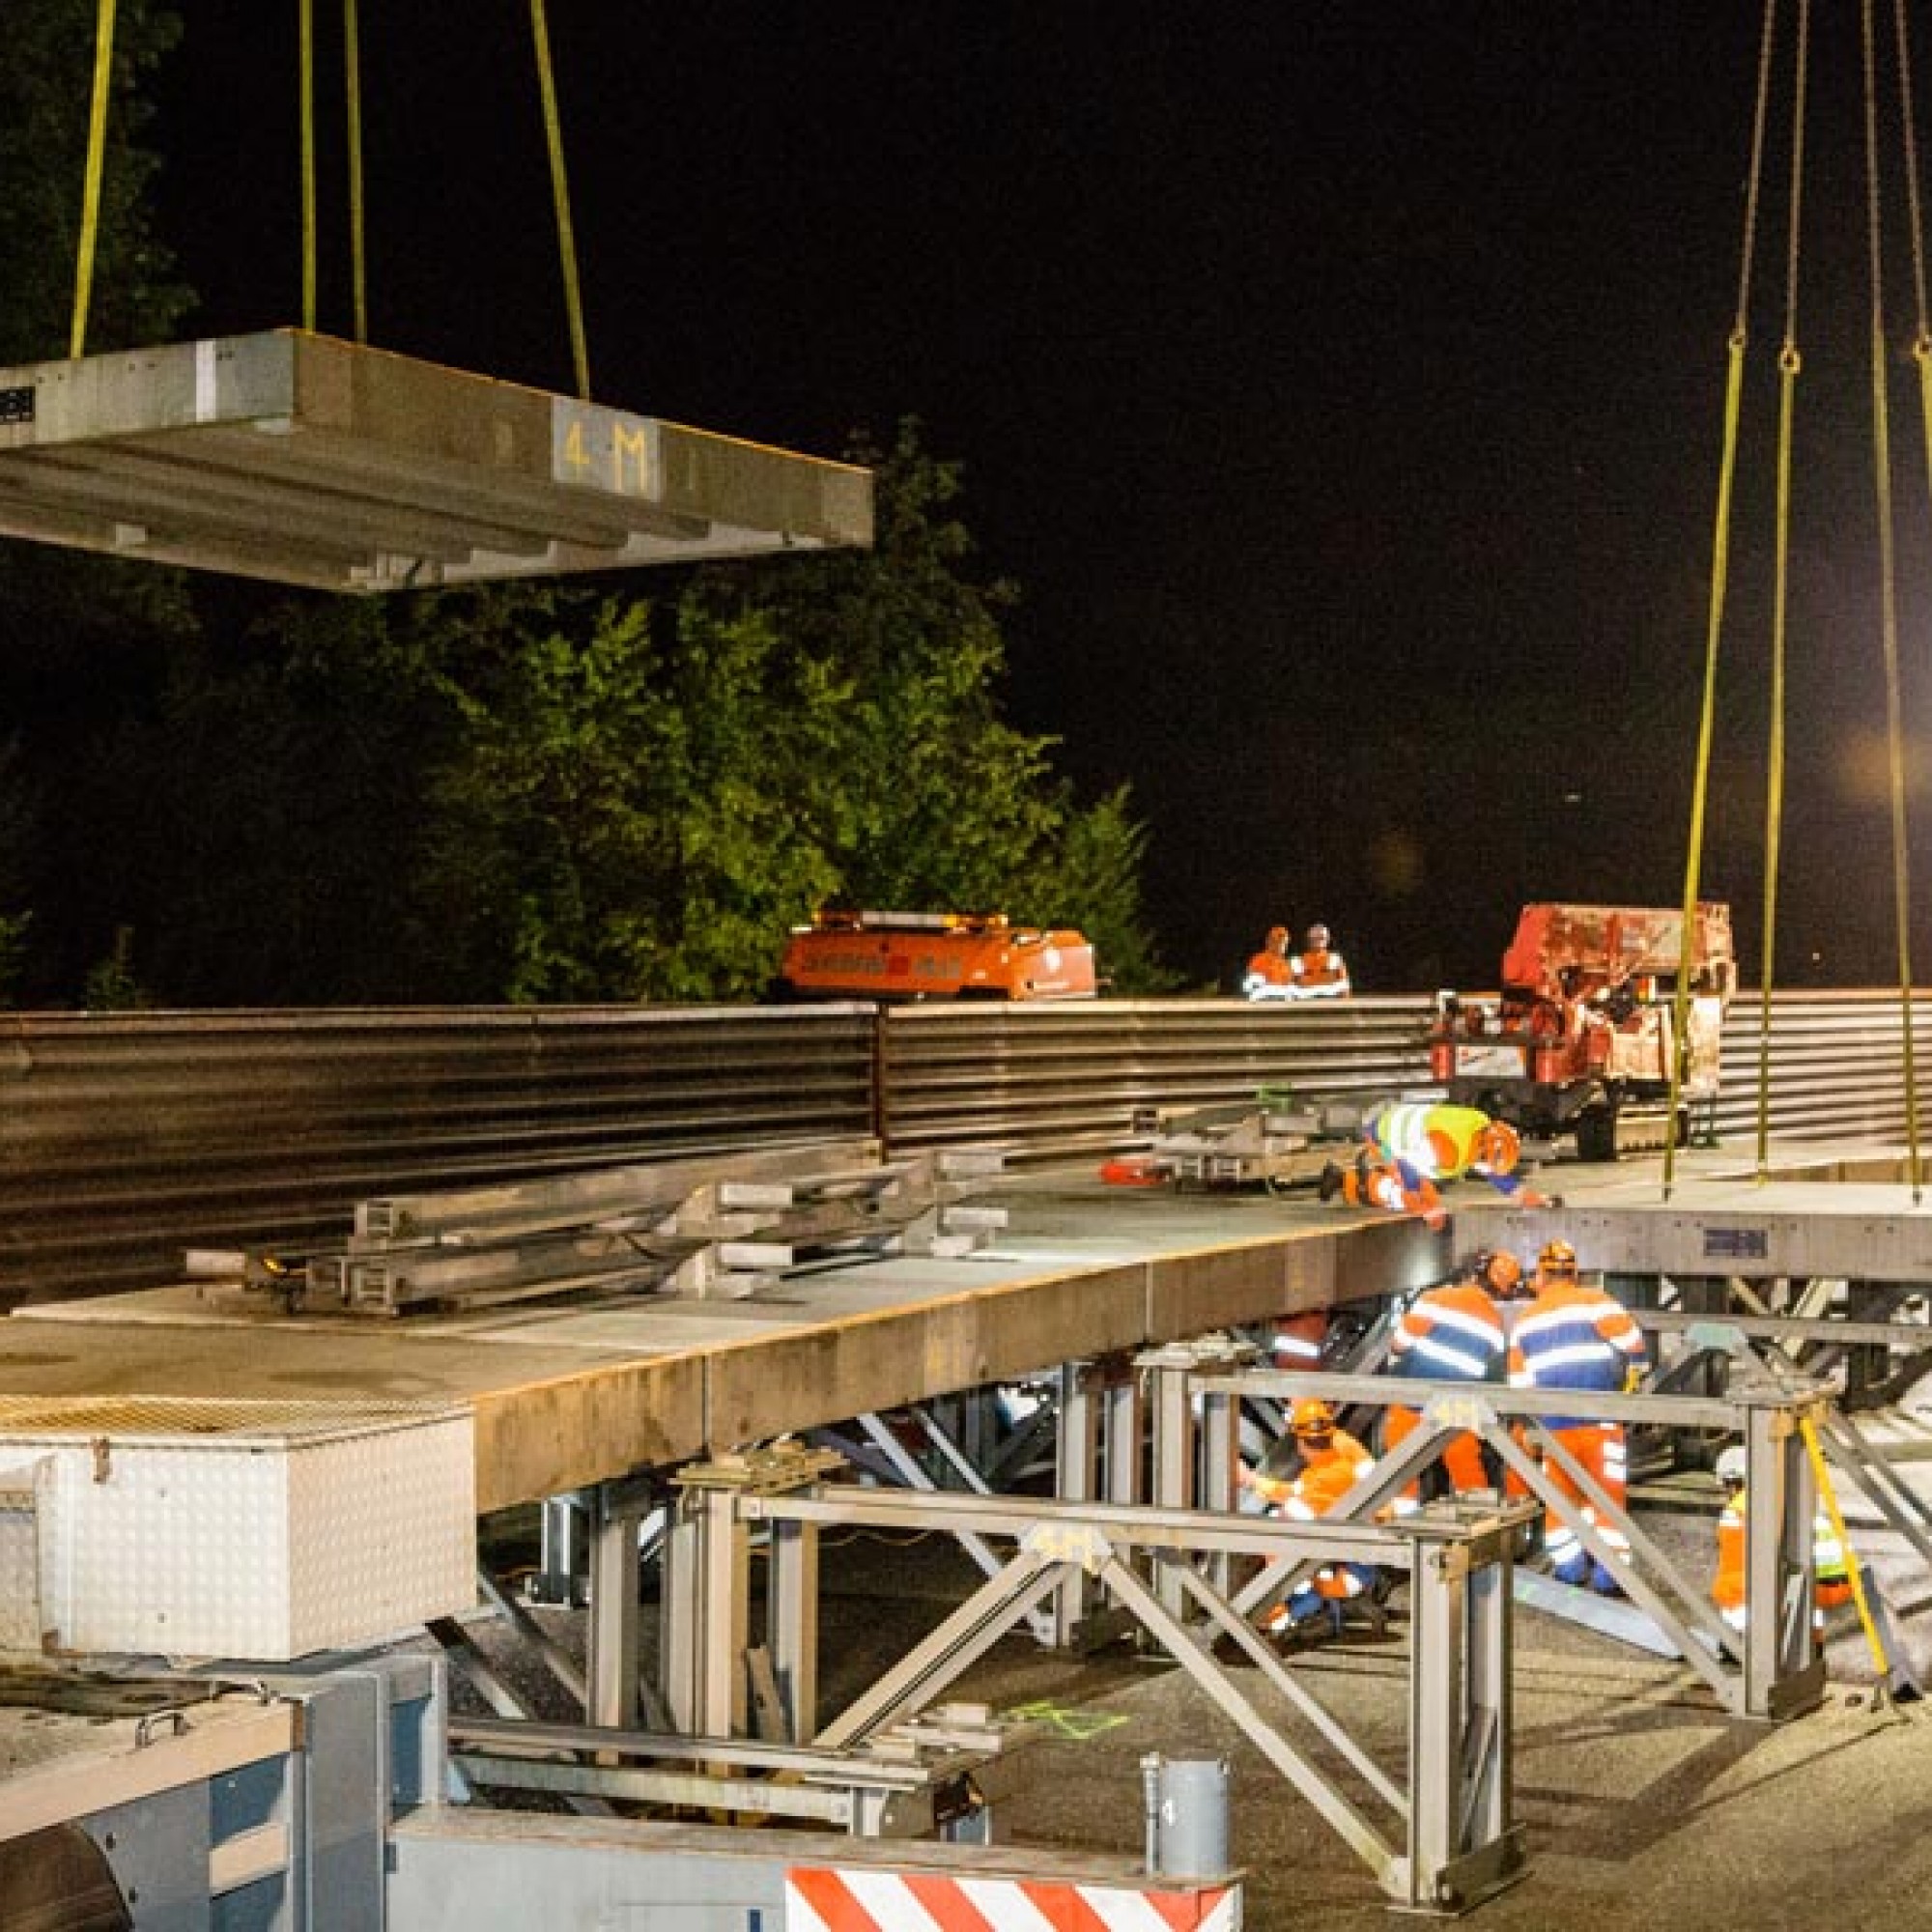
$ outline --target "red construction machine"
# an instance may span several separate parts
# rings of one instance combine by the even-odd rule
[[[1015,926],[1003,915],[826,910],[815,914],[810,924],[791,930],[774,991],[777,998],[861,998],[899,1000],[941,998],[1037,1001],[1094,998],[1097,990],[1093,948],[1079,932]]]
[[[1432,1074],[1454,1103],[1477,1107],[1537,1138],[1574,1132],[1580,1158],[1606,1161],[1625,1151],[1663,1147],[1671,1130],[1668,1101],[1675,1037],[1674,1002],[1685,923],[1679,910],[1542,903],[1524,907],[1502,967],[1499,995],[1441,994],[1429,1037]],[[1691,986],[1680,1070],[1681,1114],[1714,1100],[1718,1092],[1721,1024],[1736,980],[1728,906],[1699,903],[1692,931]],[[1686,1118],[1675,1122],[1679,1142],[1688,1137]]]

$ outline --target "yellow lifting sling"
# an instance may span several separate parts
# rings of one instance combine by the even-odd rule
[[[1915,1204],[1921,1192],[1910,939],[1910,872],[1889,407],[1886,367],[1875,0],[1861,0],[1873,453],[1881,576],[1882,647],[1887,697],[1894,918],[1900,997],[1909,1177]],[[1809,0],[1798,0],[1794,66],[1784,334],[1777,360],[1780,377],[1771,677],[1771,712],[1766,792],[1763,962],[1758,1065],[1757,1179],[1769,1175],[1770,1042],[1785,759],[1785,682],[1793,434],[1797,379],[1802,366],[1796,328],[1809,34]],[[1734,488],[1757,216],[1777,33],[1777,0],[1765,0],[1736,316],[1730,334],[1701,707],[1686,860],[1683,915],[1687,943],[1681,948],[1673,1014],[1679,1046],[1671,1067],[1670,1118],[1678,1118],[1692,968],[1691,933],[1698,895],[1717,701],[1718,672],[1727,593]],[[1932,328],[1928,327],[1905,0],[1894,0],[1895,39],[1918,319],[1914,350],[1919,373],[1928,469],[1932,471]],[[1662,1189],[1668,1200],[1675,1178],[1675,1134],[1666,1136]]]

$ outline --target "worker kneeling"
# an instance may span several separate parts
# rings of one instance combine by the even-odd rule
[[[1510,1350],[1510,1381],[1514,1387],[1621,1392],[1635,1385],[1647,1355],[1642,1333],[1624,1306],[1601,1289],[1580,1282],[1576,1252],[1569,1243],[1554,1239],[1541,1251],[1532,1302],[1515,1323]],[[1593,1479],[1621,1514],[1627,1502],[1627,1459],[1622,1424],[1590,1418],[1550,1415],[1542,1425]],[[1573,1584],[1591,1583],[1600,1594],[1617,1594],[1622,1587],[1614,1574],[1592,1556],[1574,1528],[1553,1508],[1547,1513],[1545,1546],[1557,1580]],[[1629,1541],[1614,1521],[1605,1519],[1557,1462],[1545,1459],[1545,1473],[1619,1558],[1629,1561]]]
[[[1260,1496],[1282,1518],[1311,1522],[1331,1511],[1375,1465],[1375,1459],[1359,1440],[1339,1427],[1331,1405],[1313,1397],[1294,1402],[1290,1426],[1302,1457],[1302,1467],[1293,1479],[1274,1478],[1242,1465],[1238,1475],[1239,1485]],[[1376,1580],[1375,1566],[1342,1563],[1323,1567],[1267,1614],[1262,1627],[1272,1634],[1288,1632],[1326,1612],[1339,1623],[1343,1605],[1371,1590]]]
[[[1499,1193],[1527,1208],[1549,1208],[1551,1199],[1526,1186],[1520,1173],[1520,1140],[1513,1126],[1477,1109],[1441,1103],[1395,1102],[1377,1108],[1364,1123],[1364,1143],[1350,1168],[1331,1163],[1321,1178],[1320,1196],[1325,1202],[1340,1193],[1350,1206],[1378,1206],[1390,1211],[1420,1213],[1434,1230],[1447,1224],[1438,1183],[1469,1175],[1485,1179]]]
[[[1714,1470],[1725,1495],[1718,1526],[1717,1564],[1711,1595],[1726,1625],[1742,1634],[1747,1627],[1747,1450],[1736,1443],[1720,1453]],[[1820,1509],[1813,1520],[1813,1629],[1822,1634],[1827,1612],[1855,1600],[1847,1552],[1828,1515]]]
[[[1479,1253],[1465,1278],[1425,1292],[1404,1308],[1392,1326],[1388,1370],[1392,1377],[1475,1384],[1498,1384],[1506,1378],[1508,1341],[1499,1303],[1511,1299],[1520,1290],[1523,1271],[1514,1256],[1503,1250]],[[1486,1463],[1481,1438],[1465,1430],[1448,1437],[1438,1464],[1456,1494],[1465,1494],[1497,1487]],[[1390,1406],[1384,1418],[1383,1448],[1390,1454],[1420,1426],[1421,1411],[1409,1406]],[[1411,1507],[1422,1499],[1420,1484],[1408,1486],[1404,1497]]]

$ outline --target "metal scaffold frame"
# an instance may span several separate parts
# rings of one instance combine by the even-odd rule
[[[1566,1524],[1727,1710],[1742,1717],[1780,1719],[1813,1708],[1823,1696],[1824,1673],[1809,1614],[1815,1486],[1800,1432],[1801,1418],[1829,1419],[1832,1394],[1823,1384],[1735,1389],[1722,1396],[1697,1397],[1517,1390],[1496,1385],[1229,1367],[1226,1346],[1153,1350],[1140,1359],[1155,1384],[1156,1466],[1171,1471],[1170,1488],[1199,1481],[1201,1504],[1211,1510],[1235,1506],[1235,1465],[1228,1416],[1249,1396],[1316,1395],[1338,1406],[1415,1407],[1422,1419],[1413,1433],[1377,1463],[1323,1520],[1362,1520],[1394,1504],[1460,1433],[1472,1433],[1497,1455],[1520,1488]],[[1718,1615],[1703,1576],[1690,1576],[1590,1475],[1544,1422],[1557,1415],[1741,1434],[1747,1449],[1747,1624],[1740,1634]],[[1236,1597],[1236,1608],[1252,1615],[1291,1589],[1316,1566],[1302,1561],[1263,1572]],[[1569,1494],[1548,1472],[1553,1464],[1576,1488]],[[1605,1529],[1625,1538],[1628,1553],[1615,1547]]]
[[[1510,1806],[1510,1571],[1530,1512],[1509,1504],[1477,1513],[1441,1505],[1390,1525],[1337,1521],[1312,1525],[1226,1513],[1117,1503],[890,1492],[826,1483],[831,1457],[803,1450],[693,1465],[676,1473],[679,1497],[664,1567],[665,1699],[681,1737],[741,1738],[753,1718],[782,1726],[783,1741],[822,1751],[855,1751],[926,1709],[998,1640],[1064,1595],[1076,1575],[1102,1591],[1161,1647],[1359,1858],[1391,1899],[1416,1910],[1462,1910],[1518,1875],[1522,1852]],[[1196,1564],[1201,1555],[1218,1563],[1259,1559],[1265,1567],[1345,1561],[1404,1570],[1413,1592],[1406,1771],[1386,1771],[1255,1631],[1241,1607]],[[817,1536],[827,1526],[949,1533],[1012,1545],[1007,1560],[933,1632],[853,1703],[822,1723],[816,1719]],[[1295,1736],[1287,1733],[1215,1656],[1224,1644],[1293,1713]],[[751,1652],[751,1538],[767,1537],[764,1658]]]

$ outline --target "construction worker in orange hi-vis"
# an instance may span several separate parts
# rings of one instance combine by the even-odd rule
[[[1448,1219],[1437,1183],[1468,1175],[1477,1176],[1523,1208],[1546,1208],[1559,1204],[1525,1183],[1520,1174],[1520,1140],[1513,1126],[1478,1109],[1440,1102],[1391,1102],[1374,1109],[1363,1124],[1364,1141],[1350,1168],[1330,1162],[1320,1179],[1320,1198],[1325,1202],[1340,1194],[1351,1206],[1378,1206],[1393,1212],[1420,1212],[1432,1228],[1440,1229]]]
[[[1312,1370],[1318,1368],[1323,1359],[1329,1329],[1329,1316],[1327,1310],[1302,1310],[1276,1317],[1268,1347],[1276,1370]]]
[[[1331,998],[1346,996],[1351,991],[1349,970],[1342,954],[1331,949],[1328,928],[1317,923],[1307,930],[1304,950],[1292,960],[1293,996],[1297,999]]]
[[[1501,1250],[1479,1252],[1462,1279],[1423,1292],[1402,1310],[1392,1326],[1387,1372],[1392,1376],[1477,1385],[1504,1383],[1507,1376],[1508,1341],[1500,1304],[1513,1298],[1522,1287],[1522,1268],[1513,1254]],[[1448,1439],[1439,1463],[1454,1492],[1466,1493],[1499,1487],[1485,1461],[1481,1438],[1463,1431]],[[1385,1411],[1383,1451],[1390,1454],[1421,1424],[1419,1409],[1397,1406]],[[1419,1500],[1420,1485],[1411,1485],[1407,1500]]]
[[[1626,1308],[1603,1289],[1580,1282],[1575,1248],[1561,1239],[1548,1242],[1540,1255],[1532,1302],[1514,1321],[1510,1350],[1510,1381],[1518,1388],[1622,1392],[1636,1386],[1648,1354],[1643,1334]],[[1540,1421],[1622,1512],[1627,1494],[1627,1454],[1622,1424],[1594,1418],[1549,1415]],[[1552,1510],[1547,1512],[1545,1547],[1557,1581],[1591,1584],[1600,1594],[1617,1594],[1622,1587],[1614,1574],[1589,1553],[1575,1530]],[[1580,1513],[1618,1557],[1629,1560],[1628,1539],[1616,1523],[1602,1518],[1558,1463],[1546,1458],[1545,1470],[1557,1490],[1580,1505]]]
[[[1289,956],[1291,936],[1287,926],[1275,925],[1268,930],[1261,949],[1250,958],[1242,983],[1242,993],[1251,1002],[1291,999],[1293,995],[1293,963]]]
[[[1242,1465],[1238,1472],[1239,1486],[1254,1492],[1284,1518],[1310,1522],[1330,1512],[1376,1464],[1372,1454],[1355,1436],[1339,1428],[1333,1406],[1317,1397],[1296,1400],[1291,1413],[1291,1430],[1302,1458],[1302,1467],[1293,1479],[1273,1477]],[[1322,1568],[1267,1615],[1263,1627],[1272,1634],[1288,1631],[1321,1612],[1326,1605],[1340,1605],[1371,1589],[1376,1579],[1374,1566],[1340,1563]]]
[[[1725,1495],[1717,1534],[1717,1565],[1712,1587],[1712,1598],[1727,1625],[1741,1633],[1747,1628],[1747,1452],[1741,1444],[1732,1444],[1719,1455],[1714,1470]],[[1827,1612],[1854,1600],[1848,1555],[1828,1513],[1820,1509],[1813,1518],[1813,1630],[1823,1631]]]

